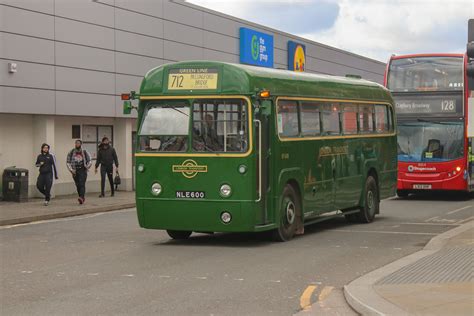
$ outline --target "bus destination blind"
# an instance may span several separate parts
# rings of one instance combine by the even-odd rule
[[[402,96],[398,96],[394,95],[395,104],[395,108],[398,115],[417,115],[421,114],[425,115],[442,116],[455,116],[463,114],[462,96],[434,96],[424,97]]]
[[[168,90],[216,90],[218,81],[218,70],[215,68],[187,68],[183,69],[170,69],[168,76]]]

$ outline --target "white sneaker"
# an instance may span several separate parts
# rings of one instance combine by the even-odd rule
[[[48,206],[49,205],[49,201],[44,201],[44,206]]]

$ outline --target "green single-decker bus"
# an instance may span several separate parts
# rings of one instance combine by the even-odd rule
[[[121,95],[124,101],[124,113],[129,114],[134,106],[138,112],[137,143],[135,157],[136,204],[139,224],[142,228],[166,230],[172,239],[186,239],[194,232],[250,232],[271,231],[276,240],[287,241],[297,234],[303,234],[305,225],[342,215],[350,221],[370,223],[379,211],[380,200],[395,195],[397,180],[397,152],[396,125],[391,94],[381,85],[357,78],[328,76],[210,61],[188,61],[163,65],[148,71],[141,84],[140,91]],[[138,106],[131,105],[136,98]]]

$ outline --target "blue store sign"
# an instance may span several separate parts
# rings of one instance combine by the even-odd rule
[[[288,41],[288,69],[291,70],[299,72],[303,72],[305,71],[306,61],[306,54],[305,45],[292,41]]]
[[[240,62],[242,63],[266,67],[273,67],[273,36],[268,34],[262,33],[248,28],[240,27]]]

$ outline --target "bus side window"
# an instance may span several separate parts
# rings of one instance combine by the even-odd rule
[[[320,108],[318,102],[304,101],[301,104],[300,112],[301,116],[301,130],[303,136],[318,136],[321,134],[320,117]]]
[[[389,131],[388,114],[387,115],[388,107],[385,105],[375,105],[375,124],[376,132],[379,133],[383,133]]]
[[[357,107],[358,106],[350,104],[352,105],[344,105],[342,113],[342,123],[343,133],[346,135],[357,134],[358,130],[357,119]]]
[[[374,129],[373,118],[373,106],[371,105],[359,105],[359,124],[360,132],[363,133],[373,133]]]
[[[324,103],[322,106],[322,113],[321,111],[322,119],[322,123],[323,131],[325,135],[340,135],[340,118],[339,107],[340,107],[338,103]]]
[[[278,118],[277,116],[278,123],[278,132],[280,136],[287,137],[295,137],[299,135],[298,118],[298,113],[297,102],[292,100],[278,100]]]

